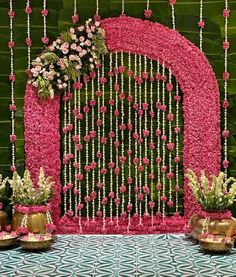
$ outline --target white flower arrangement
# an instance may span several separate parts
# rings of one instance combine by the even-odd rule
[[[224,181],[224,174],[222,171],[218,176],[212,175],[209,180],[203,171],[201,171],[199,181],[194,171],[188,169],[185,175],[189,179],[188,185],[191,189],[194,196],[199,204],[207,211],[213,211],[217,210],[221,211],[225,210],[233,204],[234,199],[236,195],[236,178],[231,177]]]
[[[10,185],[12,189],[12,194],[11,201],[12,199],[12,204],[20,204],[25,206],[38,205],[43,205],[49,202],[53,194],[52,187],[54,183],[55,182],[51,181],[51,177],[45,177],[43,168],[40,168],[40,172],[38,181],[37,188],[34,187],[30,174],[30,173],[27,169],[24,173],[24,174],[23,178],[20,177],[17,172],[13,172],[13,178],[11,179],[7,178],[3,180],[3,187],[8,182]]]
[[[60,91],[67,88],[68,84],[67,83],[68,80],[76,82],[82,76],[88,75],[90,71],[95,69],[96,65],[100,64],[101,59],[101,55],[104,55],[108,53],[105,43],[105,31],[100,26],[100,22],[93,23],[90,18],[85,24],[75,28],[73,27],[69,29],[69,31],[61,33],[61,35],[38,56],[32,63],[32,67],[29,72],[30,78],[29,83],[33,85],[38,90],[38,94],[42,97],[54,97],[55,91]]]

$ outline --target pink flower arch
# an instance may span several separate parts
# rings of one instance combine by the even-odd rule
[[[122,16],[117,18],[110,18],[102,21],[102,26],[106,32],[106,38],[107,46],[110,51],[122,51],[144,55],[149,59],[158,60],[171,70],[176,79],[180,85],[183,96],[184,126],[184,143],[183,154],[184,172],[188,167],[199,173],[203,168],[208,174],[215,174],[219,172],[220,168],[220,100],[218,84],[214,73],[205,55],[193,44],[176,31],[168,28],[160,24],[129,17]],[[56,188],[54,197],[52,202],[53,208],[53,217],[55,222],[59,224],[60,214],[60,193],[61,189],[60,180],[60,142],[59,109],[59,96],[52,100],[43,101],[38,99],[37,95],[32,86],[28,85],[26,90],[24,112],[25,119],[26,167],[30,170],[35,182],[38,175],[40,166],[44,166],[46,174],[52,176],[56,182],[55,186]],[[184,190],[185,195],[184,199],[185,215],[188,218],[197,211],[199,207],[194,200],[185,180]]]

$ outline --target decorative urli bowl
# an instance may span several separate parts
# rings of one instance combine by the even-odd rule
[[[0,233],[0,249],[9,248],[14,246],[17,245],[17,241],[18,237],[19,237],[17,233],[13,231],[11,232],[7,232],[3,231],[1,232]]]
[[[50,234],[36,234],[30,233],[27,235],[23,236],[19,238],[20,246],[21,244],[22,249],[29,251],[33,251],[46,250],[50,249],[53,244],[55,240],[54,236],[53,236]]]
[[[232,248],[234,245],[234,239],[230,237],[228,237],[217,235],[207,235],[209,236],[199,238],[199,241],[201,249],[208,252],[221,253],[229,252]]]

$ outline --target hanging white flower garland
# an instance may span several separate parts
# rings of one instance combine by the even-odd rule
[[[15,14],[14,10],[13,9],[13,0],[10,0],[9,3],[9,12],[8,12],[10,28],[10,42],[9,40],[8,46],[10,50],[10,71],[9,78],[11,85],[10,98],[11,96],[11,102],[9,106],[9,110],[11,114],[11,133],[9,138],[11,143],[11,168],[10,168],[12,172],[16,171],[16,152],[15,143],[17,136],[16,138],[15,129],[15,113],[17,108],[15,104],[15,83],[14,64],[14,51],[15,43],[13,39],[13,22]]]

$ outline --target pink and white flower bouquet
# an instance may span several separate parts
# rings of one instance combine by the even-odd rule
[[[68,88],[68,81],[76,82],[82,76],[86,76],[97,67],[100,65],[101,56],[107,54],[107,49],[105,43],[105,32],[100,26],[100,22],[93,23],[90,18],[85,24],[77,27],[72,27],[66,32],[61,33],[60,37],[55,40],[51,45],[47,46],[45,50],[32,62],[32,67],[28,72],[30,78],[29,82],[37,89],[40,97],[54,97],[55,92]]]

